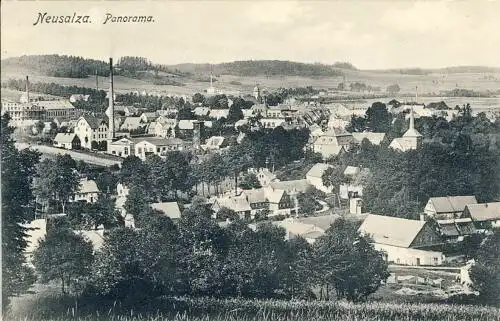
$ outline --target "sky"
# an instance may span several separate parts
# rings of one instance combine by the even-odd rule
[[[362,69],[380,69],[413,67],[430,68],[465,65],[480,65],[500,67],[500,1],[477,0],[447,1],[268,1],[147,1],[57,1],[1,1],[1,46],[2,58],[30,54],[66,54],[106,60],[108,57],[143,56],[156,63],[170,64],[187,63],[215,63],[243,60],[271,59],[330,64],[339,61],[347,61]],[[39,13],[51,15],[90,15],[92,24],[34,24]],[[113,15],[152,15],[155,23],[139,23],[103,24],[107,12]]]

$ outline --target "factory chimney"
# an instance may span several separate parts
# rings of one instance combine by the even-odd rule
[[[30,102],[29,95],[29,78],[30,77],[26,76],[26,102],[28,103]]]
[[[112,140],[115,138],[114,117],[114,100],[113,79],[113,62],[112,58],[109,59],[110,73],[109,77],[110,83],[109,91],[108,94],[109,98],[108,96],[109,105],[107,111],[106,109],[106,114],[108,117],[108,123],[109,131],[108,138]]]

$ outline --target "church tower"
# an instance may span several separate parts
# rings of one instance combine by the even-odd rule
[[[422,137],[423,137],[415,128],[414,119],[414,115],[413,106],[411,106],[410,113],[409,128],[402,137],[405,138],[412,141],[412,143],[416,146],[414,147],[419,147],[421,145]]]

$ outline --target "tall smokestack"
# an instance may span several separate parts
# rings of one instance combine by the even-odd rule
[[[29,95],[29,78],[30,77],[26,76],[26,99],[28,104],[30,102]]]
[[[110,73],[109,77],[110,81],[109,94],[109,100],[108,98],[109,103],[108,110],[107,108],[106,115],[108,116],[109,124],[109,139],[113,139],[115,138],[114,117],[114,100],[113,79],[113,62],[112,58],[109,59]]]

